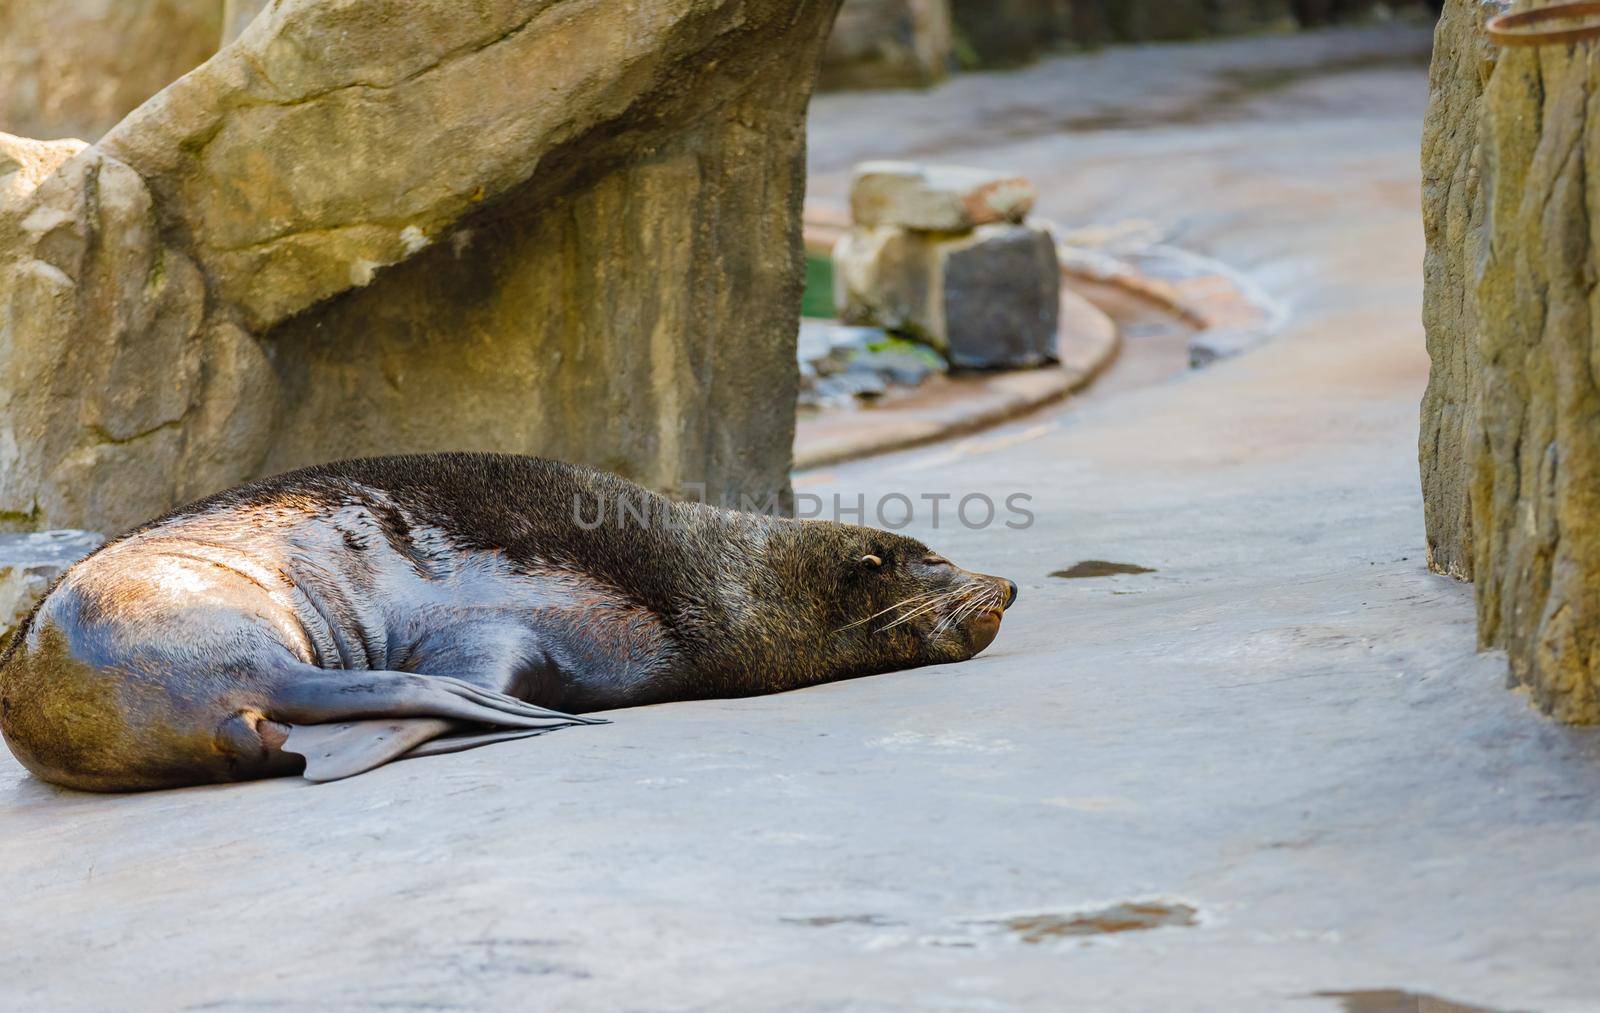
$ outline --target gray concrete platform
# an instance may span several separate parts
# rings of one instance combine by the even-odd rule
[[[0,1005],[8,1008],[789,1010],[1338,1009],[1316,993],[1400,988],[1501,1010],[1591,1010],[1600,1006],[1600,734],[1554,726],[1503,686],[1503,659],[1473,653],[1471,588],[1425,573],[1414,442],[1423,379],[1416,147],[1425,83],[1417,67],[1380,67],[1291,81],[1215,119],[982,140],[933,154],[1006,163],[1040,184],[1041,212],[1066,222],[1138,215],[1186,226],[1183,241],[1244,267],[1295,311],[1286,333],[1253,353],[1168,382],[1098,397],[954,443],[801,476],[803,491],[1028,493],[1037,522],[1028,530],[917,529],[961,564],[1014,577],[1023,591],[992,650],[969,664],[889,675],[772,698],[619,711],[613,723],[385,769],[321,788],[291,781],[110,799],[55,791],[0,759]],[[1077,936],[1082,915],[1136,899],[1194,911],[1191,924]],[[1092,84],[1061,59],[1036,69],[1011,102],[1053,109]],[[936,95],[822,99],[816,117],[879,117]],[[1086,558],[1141,564],[1155,572],[1070,580],[1048,575]],[[833,127],[838,165],[881,152],[853,120]],[[1167,47],[1162,60],[1216,61],[1210,46]]]

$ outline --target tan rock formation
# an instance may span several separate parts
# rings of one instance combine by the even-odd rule
[[[1482,93],[1498,51],[1483,35],[1483,22],[1503,6],[1471,0],[1449,4],[1437,27],[1422,150],[1424,231],[1427,243],[1423,316],[1432,368],[1423,401],[1419,442],[1429,566],[1438,572],[1468,580],[1473,576],[1471,507],[1468,492],[1477,437],[1478,326],[1475,301],[1476,272],[1483,252],[1483,200],[1479,172]]]
[[[96,138],[141,103],[215,52],[222,32],[224,0],[6,0],[0,4],[0,131],[26,136]]]
[[[468,19],[448,0],[279,0],[226,49],[129,116],[103,139],[0,207],[0,457],[0,508],[11,527],[119,528],[187,498],[272,469],[341,455],[457,447],[547,453],[597,463],[670,491],[705,483],[711,494],[786,495],[796,378],[793,349],[801,274],[798,215],[803,189],[803,113],[835,0],[677,0],[641,6],[616,0],[488,0]]]
[[[1490,234],[1476,297],[1480,330],[1479,419],[1483,442],[1472,473],[1473,553],[1481,640],[1507,649],[1514,680],[1529,687],[1541,705],[1566,721],[1600,722],[1600,397],[1595,364],[1600,361],[1600,323],[1592,300],[1600,258],[1590,186],[1599,169],[1592,154],[1600,140],[1600,112],[1588,99],[1600,82],[1593,44],[1505,49],[1484,91],[1484,189]]]
[[[1475,0],[1452,0],[1441,25],[1426,160],[1430,253],[1427,315],[1433,370],[1423,412],[1422,463],[1434,564],[1471,574],[1476,582],[1480,642],[1507,650],[1513,682],[1529,687],[1537,703],[1558,717],[1572,722],[1600,722],[1600,430],[1599,321],[1592,300],[1600,253],[1590,192],[1600,115],[1588,98],[1600,85],[1600,66],[1592,43],[1506,48],[1493,61],[1474,35],[1486,12]],[[1468,528],[1461,511],[1470,510],[1470,556],[1462,551]]]

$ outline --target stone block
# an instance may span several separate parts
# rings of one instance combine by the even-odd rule
[[[932,346],[957,367],[982,369],[1031,367],[1055,360],[1060,298],[1060,270],[1052,238],[1047,231],[1023,225],[990,223],[965,234],[931,233],[886,226],[856,229],[841,240],[835,253],[836,296],[846,322],[881,326]]]
[[[907,162],[880,161],[863,163],[857,167],[851,189],[851,216],[856,226],[893,226],[930,231],[964,232],[984,223],[1021,222],[1033,206],[1036,191],[1027,179],[1010,174],[970,168],[925,166]]]
[[[97,533],[75,530],[51,530],[21,534],[0,534],[0,637],[8,633],[21,622],[57,577],[75,562],[101,545],[105,537]]]

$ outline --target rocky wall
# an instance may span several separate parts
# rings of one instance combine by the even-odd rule
[[[1432,367],[1422,406],[1419,446],[1429,567],[1466,581],[1472,578],[1472,529],[1469,491],[1477,430],[1478,328],[1474,290],[1483,253],[1484,204],[1479,169],[1482,94],[1499,51],[1483,35],[1483,22],[1505,5],[1469,0],[1451,3],[1436,28],[1422,147],[1422,206],[1425,241],[1423,319]]]
[[[1600,369],[1600,311],[1594,296],[1600,263],[1593,183],[1600,175],[1600,47],[1593,42],[1507,47],[1494,54],[1481,39],[1481,19],[1497,10],[1472,0],[1450,0],[1440,27],[1425,162],[1429,254],[1426,316],[1433,366],[1422,415],[1421,461],[1432,565],[1475,580],[1480,643],[1506,649],[1513,683],[1528,687],[1537,703],[1561,719],[1586,723],[1600,721]]]
[[[663,489],[785,497],[793,424],[805,109],[835,0],[681,0],[641,6],[618,0],[486,0],[469,20],[448,0],[278,0],[231,45],[129,116],[96,145],[76,151],[0,140],[19,168],[0,181],[0,521],[9,528],[119,529],[193,496],[287,466],[349,454],[456,448],[541,452],[599,464]]]

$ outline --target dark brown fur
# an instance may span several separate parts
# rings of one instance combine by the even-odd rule
[[[304,761],[282,747],[292,728],[386,719],[417,741],[490,726],[532,735],[565,715],[663,701],[760,694],[973,656],[992,640],[1015,585],[955,568],[912,538],[854,525],[780,519],[675,503],[614,476],[562,463],[504,455],[446,454],[355,460],[297,471],[211,496],[116,539],[68,571],[14,636],[0,660],[0,729],[23,764],[45,780],[96,791],[153,788],[293,773]]]

